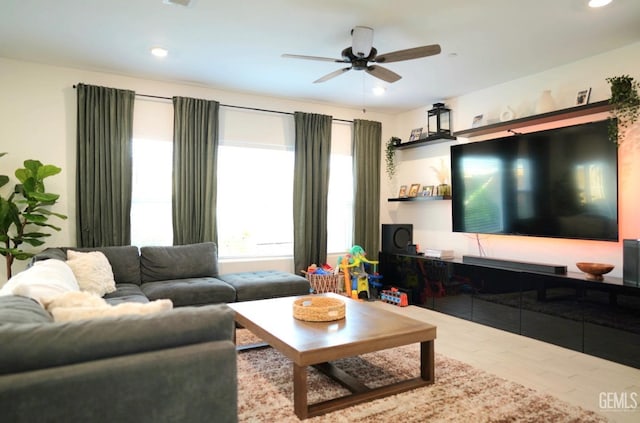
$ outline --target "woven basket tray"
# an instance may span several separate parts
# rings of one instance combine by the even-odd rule
[[[296,319],[305,321],[320,322],[339,320],[345,318],[345,304],[342,300],[333,298],[317,296],[306,297],[295,300],[293,304],[293,315]]]

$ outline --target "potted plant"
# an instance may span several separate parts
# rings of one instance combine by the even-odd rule
[[[400,138],[395,137],[391,137],[386,144],[385,156],[386,168],[386,172],[389,180],[392,180],[396,172],[397,164],[395,160],[396,148],[401,142]]]
[[[447,196],[451,194],[450,186],[446,183],[449,176],[449,169],[445,164],[444,159],[440,159],[440,167],[431,166],[432,169],[436,174],[439,184],[436,189],[437,195]]]
[[[639,93],[640,87],[640,83],[628,75],[605,78],[611,88],[611,95],[609,102],[612,106],[613,117],[610,121],[609,128],[609,136],[610,140],[619,144],[623,142],[627,130],[637,121],[640,114],[640,97]],[[617,121],[613,118],[617,118]]]
[[[45,192],[44,179],[62,172],[60,168],[53,165],[43,165],[40,161],[32,160],[25,160],[23,168],[16,169],[15,176],[19,182],[7,196],[0,195],[0,254],[6,257],[6,265],[7,279],[11,278],[13,260],[26,260],[35,254],[22,249],[23,244],[27,244],[33,247],[37,247],[44,244],[43,238],[50,236],[51,234],[39,231],[39,228],[49,228],[60,232],[59,227],[46,223],[51,215],[66,220],[65,215],[50,211],[50,207],[57,202],[59,195]],[[0,188],[9,183],[9,176],[0,174]],[[1,158],[7,153],[0,153]]]

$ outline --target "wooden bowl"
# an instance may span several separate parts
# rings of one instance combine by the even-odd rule
[[[597,281],[601,281],[604,279],[602,275],[610,272],[616,266],[609,264],[599,263],[583,262],[579,262],[575,264],[582,272],[586,273],[586,279],[591,280]]]

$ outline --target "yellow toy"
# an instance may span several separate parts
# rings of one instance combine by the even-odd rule
[[[373,265],[377,265],[379,261],[371,261],[366,258],[366,254],[363,248],[355,244],[347,255],[339,257],[337,268],[343,271],[345,279],[345,293],[351,293],[351,297],[356,299],[361,298],[370,298],[369,287],[368,281],[369,277],[364,268],[365,263]]]

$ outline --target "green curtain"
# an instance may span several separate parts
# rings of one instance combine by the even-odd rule
[[[381,122],[354,119],[353,143],[354,147],[353,159],[354,170],[354,244],[359,245],[364,249],[369,259],[377,258],[380,244],[379,240],[380,188],[381,142]]]
[[[81,84],[77,84],[77,171],[76,184],[77,246],[82,247],[117,246],[131,244],[131,226],[130,217],[132,186],[132,140],[133,114],[135,94],[133,91]]]
[[[217,159],[219,115],[219,102],[207,100],[179,97],[174,97],[173,177],[172,192],[173,244],[180,245],[203,242],[217,242],[216,209],[217,185]]]
[[[296,272],[306,269],[312,262],[320,265],[326,263],[327,249],[327,213],[332,116],[294,112],[295,126],[295,150],[293,208],[294,238],[294,263]]]

